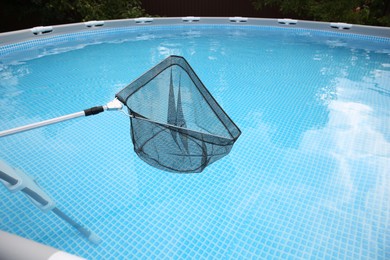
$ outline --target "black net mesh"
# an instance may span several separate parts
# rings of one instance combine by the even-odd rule
[[[131,134],[135,151],[141,159],[153,166],[167,171],[188,173],[193,172],[200,172],[208,165],[228,154],[241,132],[238,128],[221,108],[202,83],[184,58],[177,56],[170,56],[157,65],[119,92],[116,96],[121,102],[127,106],[131,117]]]

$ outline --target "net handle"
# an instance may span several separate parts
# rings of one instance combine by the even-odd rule
[[[34,123],[23,126],[18,127],[2,131],[0,131],[0,137],[3,137],[30,130],[49,125],[54,124],[76,118],[85,116],[89,116],[98,114],[107,110],[121,110],[123,106],[121,102],[117,99],[115,99],[103,106],[97,106],[74,113],[54,118]]]

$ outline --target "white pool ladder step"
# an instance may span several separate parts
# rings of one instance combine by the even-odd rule
[[[12,185],[0,179],[0,180],[10,192],[15,192],[20,191],[27,187],[38,195],[48,203],[45,206],[38,201],[34,200],[31,196],[27,196],[34,205],[44,212],[47,212],[51,210],[55,207],[55,203],[49,195],[42,190],[32,178],[22,171],[18,169],[12,167],[7,164],[3,161],[0,160],[0,171],[6,174],[16,180],[18,180],[16,184]]]

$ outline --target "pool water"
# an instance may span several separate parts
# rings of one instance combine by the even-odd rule
[[[275,29],[266,27],[247,28],[239,26],[171,27],[162,29],[104,33],[92,36],[80,34],[60,41],[37,44],[0,56],[0,131],[14,127],[75,112],[111,101],[118,91],[169,55],[180,55],[186,58],[204,84],[242,132],[230,154],[197,174],[175,174],[152,168],[137,157],[131,143],[128,118],[120,112],[108,112],[92,117],[78,119],[6,137],[0,138],[0,158],[33,176],[44,190],[52,196],[60,209],[69,214],[101,237],[102,243],[96,246],[81,237],[77,231],[53,214],[40,212],[21,194],[12,194],[0,187],[0,229],[91,259],[156,258],[196,259],[213,258],[247,259],[252,258],[293,258],[390,259],[390,40],[304,30]]]

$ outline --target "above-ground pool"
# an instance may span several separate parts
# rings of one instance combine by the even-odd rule
[[[103,241],[95,246],[79,235],[77,231],[53,214],[40,211],[20,193],[12,193],[0,186],[0,229],[89,259],[164,258],[184,259],[225,258],[241,259],[264,258],[390,259],[390,34],[370,36],[337,29],[321,30],[298,27],[294,24],[256,25],[241,23],[187,23],[157,24],[141,18],[140,26],[100,27],[61,34],[31,36],[25,41],[9,43],[0,41],[0,131],[19,126],[75,112],[111,101],[117,92],[169,55],[179,55],[185,58],[217,101],[243,132],[229,155],[196,174],[177,174],[155,169],[139,159],[133,151],[128,117],[121,112],[108,112],[92,117],[77,119],[5,137],[0,138],[0,158],[34,177],[41,187],[51,195],[61,209],[95,232]]]

